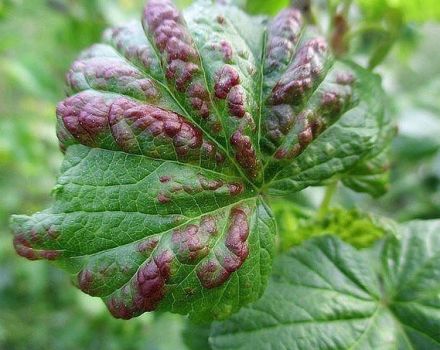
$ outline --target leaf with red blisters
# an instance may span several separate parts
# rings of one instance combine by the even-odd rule
[[[57,108],[58,139],[66,156],[54,195],[55,201],[50,209],[30,216],[15,216],[12,221],[17,253],[29,259],[54,260],[73,275],[75,285],[88,294],[101,297],[115,317],[127,319],[151,310],[167,310],[184,314],[200,320],[226,317],[244,305],[259,298],[264,291],[274,249],[275,224],[263,197],[264,193],[286,194],[311,185],[318,185],[335,176],[343,177],[345,183],[354,188],[371,190],[377,184],[368,176],[377,174],[378,153],[387,143],[386,123],[378,97],[382,93],[377,78],[352,63],[334,61],[323,36],[306,24],[298,10],[286,9],[271,20],[249,16],[232,6],[196,3],[182,15],[169,0],[149,0],[140,24],[135,22],[107,30],[101,43],[84,50],[67,74],[67,97]]]

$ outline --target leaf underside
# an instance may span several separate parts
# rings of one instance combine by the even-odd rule
[[[69,271],[76,286],[86,293],[102,298],[114,317],[126,319],[157,309],[183,313],[200,320],[225,318],[243,305],[259,298],[265,289],[274,250],[275,223],[261,193],[284,194],[338,178],[354,189],[375,194],[382,192],[384,165],[383,153],[390,135],[389,121],[385,118],[379,78],[352,63],[334,61],[324,38],[312,27],[306,25],[297,10],[287,8],[271,20],[248,16],[235,7],[200,1],[181,14],[169,0],[152,0],[147,3],[140,23],[135,22],[105,31],[102,43],[94,45],[80,55],[67,74],[67,98],[57,106],[57,133],[65,158],[58,182],[53,192],[55,201],[49,209],[31,216],[14,216],[11,223],[16,251],[28,259],[46,259]]]
[[[245,308],[224,323],[216,323],[212,330],[211,344],[214,350],[225,349],[316,349],[324,350],[345,349],[440,349],[440,278],[440,220],[428,222],[413,222],[400,229],[400,233],[395,236],[391,235],[376,247],[361,252],[332,236],[315,238],[281,256],[276,260],[273,276],[265,293],[259,301]]]

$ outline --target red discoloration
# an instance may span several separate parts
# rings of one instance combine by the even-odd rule
[[[324,85],[324,89],[318,90],[319,104],[312,109],[305,109],[297,115],[293,117],[293,109],[286,104],[269,107],[270,113],[266,125],[268,130],[267,134],[270,140],[276,144],[280,145],[285,135],[291,132],[297,135],[297,143],[283,145],[275,152],[274,157],[277,159],[292,159],[298,155],[321,133],[347,110],[352,102],[354,77],[350,72],[344,71],[332,73],[330,80],[332,84]]]
[[[221,265],[215,258],[211,258],[204,261],[197,267],[197,275],[200,281],[205,288],[209,289],[217,287],[221,285],[229,278],[230,274]]]
[[[218,152],[217,148],[216,147],[213,143],[206,141],[204,141],[201,147],[201,152],[203,157],[210,159],[215,160],[217,164],[223,164],[225,159],[225,158],[222,153]]]
[[[39,242],[40,240],[41,242],[41,238],[37,231],[35,229],[31,229],[29,232],[29,237],[31,242],[34,243],[34,244]]]
[[[140,314],[142,312],[136,308],[133,304],[132,306],[130,285],[125,285],[121,291],[120,296],[114,295],[107,300],[106,304],[110,312],[115,318],[124,319],[130,319]]]
[[[354,81],[354,77],[348,72],[338,72],[336,75],[336,85],[332,86],[332,88],[324,90],[321,94],[321,99],[320,110],[321,114],[331,116],[339,115],[343,113],[352,99],[353,92],[352,85]]]
[[[242,118],[245,114],[245,93],[243,88],[239,85],[232,87],[230,91],[227,96],[228,106],[230,114],[238,118]]]
[[[145,78],[140,71],[135,68],[118,57],[92,57],[90,58],[77,60],[72,66],[67,76],[67,83],[73,91],[81,91],[89,89],[105,90],[128,95],[151,102],[157,101],[160,96],[159,92],[152,80]],[[93,46],[90,50],[95,50]]]
[[[227,41],[223,39],[218,43],[213,43],[212,45],[212,49],[221,53],[224,63],[228,63],[232,61],[233,53],[233,49],[230,43],[230,42]]]
[[[37,253],[31,248],[30,243],[25,237],[24,235],[20,234],[15,236],[13,241],[14,247],[17,253],[21,256],[26,258],[30,260],[38,260],[39,258]]]
[[[275,157],[278,159],[284,158],[291,159],[297,156],[311,143],[318,133],[322,130],[322,125],[317,116],[310,110],[305,110],[296,116],[294,127],[298,142],[292,145],[288,149],[284,148],[280,149],[280,153],[276,152]]]
[[[60,257],[60,252],[56,250],[38,250],[33,248],[28,238],[23,234],[18,234],[14,237],[13,244],[17,254],[30,260],[38,260],[42,259],[51,260],[55,260]]]
[[[230,224],[226,240],[226,247],[240,259],[240,266],[243,261],[247,258],[249,251],[247,240],[249,234],[249,230],[248,219],[246,214],[243,209],[237,208],[232,208],[230,216],[231,224]],[[237,269],[238,267],[234,268]]]
[[[231,252],[226,252],[219,261],[223,268],[229,273],[236,271],[242,264],[243,263],[240,259],[240,258],[235,255],[230,253]]]
[[[339,114],[343,111],[344,106],[349,100],[350,96],[346,95],[345,96],[341,94],[337,91],[327,91],[322,94],[321,99],[321,108],[323,113],[332,114]]]
[[[105,39],[109,42],[128,59],[131,61],[139,62],[146,70],[150,70],[153,64],[156,60],[155,55],[151,47],[145,42],[134,40],[132,38],[139,38],[143,33],[141,28],[134,24],[129,24],[124,26],[107,29],[104,35]]]
[[[228,95],[232,88],[240,83],[240,78],[238,72],[232,67],[228,65],[225,65],[216,73],[215,78],[215,87],[214,85],[215,96],[220,99],[225,99]]]
[[[355,80],[355,76],[349,72],[347,71],[340,71],[342,72],[338,72],[336,76],[336,82],[341,85],[351,85],[353,84]]]
[[[161,176],[159,179],[161,183],[166,183],[170,181],[171,179],[171,177],[169,176]]]
[[[284,104],[282,105],[274,106],[270,107],[268,117],[266,122],[267,134],[268,138],[273,141],[276,142],[280,141],[291,129],[294,123],[295,119],[293,108],[288,105]]]
[[[93,274],[90,270],[86,269],[85,269],[81,271],[80,271],[77,276],[78,285],[81,290],[86,293],[89,294],[92,288],[93,282],[94,281]]]
[[[192,224],[182,229],[175,230],[172,236],[173,248],[179,260],[186,263],[194,263],[198,261],[209,253],[209,241],[211,237],[217,234],[217,229],[215,219],[210,216],[205,216],[201,221],[200,226]]]
[[[325,39],[319,37],[307,41],[299,50],[293,62],[272,90],[272,94],[270,99],[272,104],[275,105],[286,103],[290,104],[302,99],[312,88],[316,79],[322,74],[327,60],[328,48]]]
[[[228,41],[222,40],[220,42],[221,51],[223,55],[224,60],[227,62],[231,61],[233,54],[233,50],[231,45]]]
[[[301,146],[305,146],[309,144],[313,139],[313,135],[311,127],[307,127],[307,128],[298,134],[298,139]]]
[[[168,0],[150,0],[145,8],[144,15],[144,22],[152,34],[158,49],[165,57],[164,63],[166,70],[166,76],[168,80],[174,81],[177,91],[188,94],[188,98],[191,105],[197,112],[197,115],[205,119],[209,117],[209,95],[201,82],[203,82],[200,66],[200,59],[194,45],[190,35],[186,29],[184,20],[172,2]]]
[[[132,101],[125,98],[119,98],[113,102],[110,108],[109,115],[109,121],[112,132],[119,146],[123,149],[129,151],[137,144],[134,139],[133,132],[128,132],[128,126],[136,135],[140,132],[148,132],[151,136],[164,139],[169,139],[173,144],[179,156],[185,156],[191,149],[200,149],[203,141],[201,131],[183,118],[175,113],[161,109],[157,107],[149,105],[140,105]]]
[[[199,71],[199,66],[193,63],[185,63],[179,60],[176,60],[171,62],[168,66],[166,71],[166,75],[167,79],[175,81],[177,91],[181,92],[185,92],[187,87],[193,79],[193,78]]]
[[[282,159],[286,157],[288,153],[288,151],[282,148],[279,149],[275,152],[274,157],[277,159]]]
[[[238,183],[230,183],[232,184],[228,184],[228,186],[229,192],[231,196],[236,196],[240,194],[244,191],[244,187],[242,184]]]
[[[132,134],[126,132],[126,122],[130,126],[132,130],[143,131],[147,131],[154,137],[168,138],[174,145],[178,155],[183,156],[187,154],[190,149],[199,149],[202,144],[202,134],[200,130],[175,113],[161,109],[157,107],[149,105],[140,105],[124,98],[120,98],[113,103],[109,112],[109,121],[113,134],[116,140],[122,149],[131,148],[133,143],[129,138],[134,138]],[[120,122],[125,120],[125,123]]]
[[[214,255],[200,264],[197,269],[197,275],[203,286],[208,289],[220,286],[229,278],[232,273],[240,268],[249,254],[249,247],[247,241],[249,234],[249,227],[247,214],[243,209],[236,207],[231,210],[229,219],[230,221],[226,237],[225,244],[226,249],[217,250]]]
[[[259,167],[259,163],[256,156],[256,152],[252,144],[251,140],[249,136],[245,135],[238,129],[231,137],[230,142],[233,147],[235,151],[237,161],[251,177],[256,177],[258,173]]]
[[[210,113],[209,109],[210,105],[208,92],[202,84],[198,83],[192,83],[188,90],[188,94],[190,98],[190,102],[192,107],[198,112],[198,115],[205,119],[209,117]]]
[[[147,255],[147,256],[151,254],[151,253],[156,247],[159,241],[160,240],[156,237],[150,237],[145,240],[141,242],[138,244],[137,249],[140,253]]]
[[[199,176],[199,180],[201,185],[204,190],[210,190],[214,191],[223,186],[223,181],[219,180],[213,180],[206,178],[202,176]]]
[[[57,107],[57,115],[68,132],[77,140],[82,144],[89,146],[97,146],[99,137],[108,130],[108,105],[103,97],[89,92],[85,92],[73,96],[59,103]]]
[[[267,56],[265,64],[265,70],[266,74],[276,70],[277,71],[286,66],[294,53],[295,48],[301,31],[302,23],[301,13],[296,9],[290,8],[282,11],[274,18],[268,29],[268,33]]]
[[[40,258],[43,259],[50,260],[50,261],[58,259],[60,257],[60,253],[58,251],[54,250],[42,250],[44,251],[40,251],[39,254]]]
[[[134,297],[134,303],[137,310],[143,311],[154,311],[165,294],[165,284],[171,276],[171,264],[174,257],[171,251],[165,250],[157,255],[142,267],[141,267],[136,276],[136,294]]]
[[[171,198],[166,194],[162,192],[160,192],[157,196],[157,200],[162,204],[166,204],[166,203],[170,202]]]

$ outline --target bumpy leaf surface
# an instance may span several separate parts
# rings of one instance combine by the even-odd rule
[[[318,349],[322,350],[347,349],[440,349],[440,220],[428,222],[413,222],[402,228],[397,236],[390,235],[381,245],[368,251],[358,251],[334,237],[330,236],[316,238],[280,257],[275,264],[274,275],[262,299],[243,309],[226,322],[214,324],[212,340],[213,349],[290,349]]]
[[[106,31],[101,42],[83,52],[67,74],[68,97],[57,106],[58,138],[66,156],[54,194],[55,200],[51,208],[30,217],[17,215],[12,221],[15,248],[19,254],[29,259],[49,259],[70,272],[76,285],[89,295],[101,297],[115,317],[128,318],[157,309],[189,314],[196,319],[223,318],[263,294],[274,250],[275,224],[262,195],[267,192],[281,194],[320,184],[335,177],[344,177],[354,168],[359,176],[369,174],[369,167],[362,167],[383,134],[382,92],[378,78],[351,63],[334,62],[325,40],[314,28],[306,26],[298,11],[288,8],[271,20],[249,16],[232,6],[199,2],[182,15],[169,0],[149,0],[140,23],[135,22]]]

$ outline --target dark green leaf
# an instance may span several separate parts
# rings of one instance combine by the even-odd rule
[[[263,298],[254,304],[244,308],[229,320],[214,326],[211,340],[214,349],[290,349],[327,349],[440,349],[440,300],[438,295],[440,286],[440,221],[411,222],[402,228],[397,236],[391,235],[377,248],[366,251],[358,251],[336,238],[329,236],[316,238],[280,257],[276,263],[274,275]]]

